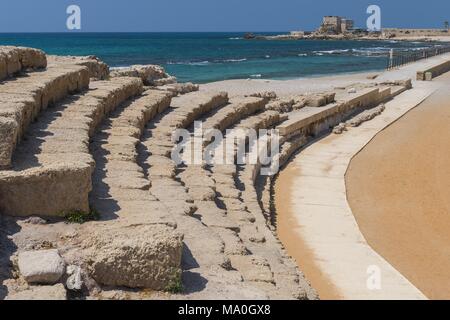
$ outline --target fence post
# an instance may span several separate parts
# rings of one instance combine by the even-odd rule
[[[392,49],[390,50],[389,63],[389,69],[392,69],[393,67],[394,51],[394,49]]]

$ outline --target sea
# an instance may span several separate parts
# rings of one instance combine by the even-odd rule
[[[423,42],[348,40],[246,40],[243,33],[12,33],[4,34],[0,33],[0,45],[16,45],[40,48],[49,54],[64,55],[96,55],[115,69],[135,64],[160,64],[171,74],[177,77],[180,82],[188,82],[203,83],[231,79],[289,79],[357,72],[382,70],[386,68],[390,49],[405,51],[426,49],[438,44],[430,42]],[[266,32],[260,34],[273,35],[276,33]]]

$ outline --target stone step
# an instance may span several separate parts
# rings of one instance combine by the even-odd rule
[[[219,142],[214,148],[213,152],[215,164],[224,164],[237,163],[237,151],[244,148],[248,143],[250,138],[256,133],[256,139],[260,133],[259,130],[270,129],[281,122],[286,120],[288,116],[277,111],[271,110],[267,110],[243,119],[231,127],[227,128],[225,137],[228,138]],[[229,144],[231,139],[234,139],[234,150],[227,150],[227,144]],[[255,130],[252,134],[251,130]],[[186,154],[183,158],[187,158]]]
[[[104,80],[108,79],[110,73],[109,70],[109,66],[98,58],[94,56],[61,56],[47,55],[48,66],[61,65],[65,65],[69,64],[74,65],[84,66],[88,68],[90,78],[97,80]]]
[[[199,175],[193,179],[187,177],[188,172],[183,176],[186,180],[195,181],[195,188],[176,177],[176,167],[171,158],[171,151],[174,145],[172,134],[175,129],[192,127],[194,121],[211,112],[225,106],[229,101],[226,93],[214,93],[196,92],[173,98],[170,108],[148,125],[142,143],[144,149],[140,151],[143,156],[141,160],[148,173],[151,183],[150,192],[166,206],[176,221],[178,231],[184,233],[184,239],[185,249],[183,255],[183,279],[188,290],[200,286],[199,279],[195,280],[190,276],[195,272],[208,281],[209,285],[220,283],[225,275],[227,279],[236,279],[236,285],[242,281],[242,277],[235,277],[236,272],[230,269],[230,261],[224,251],[239,248],[239,241],[231,234],[222,237],[215,229],[234,230],[236,226],[220,218],[219,214],[220,210],[213,201],[215,194],[213,189],[209,188],[214,182],[206,176]],[[215,227],[210,227],[203,222],[206,218]]]
[[[38,69],[44,69],[47,65],[47,61],[45,53],[42,51],[37,49],[22,47],[4,46],[0,46],[0,81],[4,80],[17,74],[24,71]]]
[[[228,128],[235,124],[239,121],[247,117],[256,113],[264,110],[266,104],[266,100],[262,98],[250,97],[235,97],[230,100],[230,104],[218,110],[207,118],[203,123],[203,130],[216,129],[220,131],[223,131]]]
[[[0,84],[0,131],[2,138],[0,142],[0,169],[10,167],[12,154],[17,144],[25,134],[31,122],[35,120],[38,115],[49,106],[54,104],[71,93],[79,92],[87,88],[89,84],[89,75],[87,69],[82,66],[64,65],[66,66],[49,67],[45,71],[37,72],[32,72],[27,74],[10,80]]]
[[[117,107],[128,99],[142,93],[142,83],[139,79],[131,78],[118,78],[113,80],[93,82],[87,91],[70,97],[51,108],[46,109],[38,120],[30,126],[30,130],[23,142],[18,147],[13,159],[11,170],[0,171],[0,213],[17,216],[40,215],[45,216],[59,215],[71,210],[89,211],[88,194],[92,187],[91,176],[95,163],[86,146],[99,124]]]
[[[277,127],[281,135],[287,137],[303,134],[304,135],[318,135],[328,130],[338,124],[344,119],[367,108],[372,107],[393,98],[400,93],[409,89],[408,83],[404,86],[392,85],[387,86],[364,88],[354,93],[349,93],[341,94],[335,102],[319,108],[307,107],[289,114],[289,119],[285,121]]]
[[[287,115],[283,114],[280,114],[280,112],[272,110],[268,110],[261,113],[244,119],[238,123],[235,127],[235,129],[254,129],[252,130],[268,129],[272,127],[276,124],[287,119]]]
[[[230,234],[219,233],[225,244],[225,252],[230,253],[231,266],[236,269],[242,274],[244,281],[262,287],[269,297],[285,299],[298,298],[315,298],[315,292],[304,291],[309,286],[301,273],[297,269],[296,265],[286,254],[267,223],[267,217],[261,208],[260,203],[254,184],[254,176],[260,165],[246,165],[241,167],[234,165],[215,165],[211,166],[212,173],[211,178],[216,182],[215,187],[218,202],[222,203],[226,212],[225,216],[229,224],[236,226],[234,240],[230,240]],[[275,111],[268,111],[247,118],[234,125],[228,133],[232,133],[239,129],[270,129],[280,121],[280,113]],[[281,156],[280,162],[284,160],[292,150],[288,149]],[[243,248],[251,254],[239,255],[239,248]],[[249,151],[258,146],[263,147],[265,146],[257,143],[249,146]],[[222,220],[220,227],[225,230],[227,225]],[[217,218],[210,222],[206,219],[206,223],[216,223]]]
[[[149,193],[150,182],[147,178],[142,167],[137,162],[139,140],[147,123],[170,106],[171,96],[163,91],[153,90],[147,90],[140,96],[126,103],[112,113],[108,119],[103,121],[99,130],[92,140],[91,149],[96,165],[93,175],[93,189],[90,194],[90,204],[104,217],[116,217],[120,223],[133,224],[162,224],[175,227],[175,222],[165,206]]]
[[[288,263],[289,259],[280,253],[281,249],[279,245],[267,244],[267,237],[273,236],[268,228],[255,193],[254,201],[247,204],[242,198],[242,193],[237,187],[236,181],[237,167],[233,165],[214,165],[210,167],[212,173],[201,165],[188,164],[177,176],[191,197],[197,209],[195,216],[214,234],[223,242],[223,253],[230,261],[231,267],[237,270],[247,287],[259,287],[271,298],[292,298],[305,297],[306,293],[302,289],[306,283],[298,283],[301,275],[297,273],[296,264],[291,264],[291,269],[281,266],[277,259],[282,260],[282,264]],[[226,133],[232,134],[238,130],[261,129],[271,128],[287,117],[271,110],[252,115],[256,112],[249,111],[250,117],[243,115],[226,125],[226,121],[221,122],[224,117],[215,117],[219,114],[233,115],[232,108],[228,105],[211,114],[212,119],[206,118],[204,123],[219,123],[220,130],[232,129]],[[255,217],[255,213],[260,215],[259,221]],[[266,103],[261,103],[263,109]]]

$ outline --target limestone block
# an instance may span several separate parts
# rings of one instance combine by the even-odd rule
[[[65,264],[63,260],[56,249],[52,249],[50,250],[28,251],[19,253],[18,262],[19,269],[21,274],[28,283],[53,284],[59,281],[65,271]]]
[[[109,76],[109,66],[105,63],[95,56],[48,56],[48,60],[49,64],[58,64],[62,65],[67,64],[71,64],[83,66],[87,67],[89,71],[89,77],[98,80],[106,80]]]
[[[120,68],[114,69],[111,73],[111,77],[122,77],[124,76],[141,78],[145,85],[162,85],[176,82],[176,78],[173,77],[167,74],[165,70],[161,67],[156,65],[132,65],[134,66],[124,68]]]
[[[10,167],[12,154],[17,138],[19,129],[18,124],[15,120],[8,117],[0,117],[0,138],[1,136],[0,143],[0,169],[5,169]]]
[[[172,228],[160,225],[142,225],[128,228],[117,228],[93,235],[86,243],[86,248],[91,248],[89,262],[91,275],[100,284],[116,286],[123,286],[133,288],[145,288],[157,290],[165,290],[170,283],[178,278],[181,272],[180,268],[183,242],[183,236]]]
[[[5,214],[15,216],[29,216],[33,215],[44,216],[52,216],[59,215],[71,210],[80,210],[84,212],[89,212],[88,194],[91,190],[91,177],[92,169],[90,164],[80,163],[67,163],[63,164],[56,164],[51,166],[31,169],[19,172],[11,171],[0,171],[0,211]]]
[[[263,282],[274,283],[273,273],[272,272],[270,266],[267,261],[263,258],[259,257],[255,255],[247,256],[238,256],[231,256],[230,258],[232,266],[238,270],[242,275],[245,281],[250,281]]]

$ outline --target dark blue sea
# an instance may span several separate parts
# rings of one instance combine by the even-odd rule
[[[417,50],[434,45],[433,43],[388,41],[349,41],[299,40],[285,41],[245,40],[242,33],[42,33],[30,33],[28,34],[0,34],[0,45],[19,45],[40,48],[50,54],[65,55],[96,55],[113,67],[122,67],[134,64],[159,64],[165,67],[168,72],[178,77],[179,81],[190,81],[201,83],[229,79],[244,79],[248,78],[269,79],[285,79],[363,71],[381,70],[386,67],[388,53],[391,48],[399,50]]]

